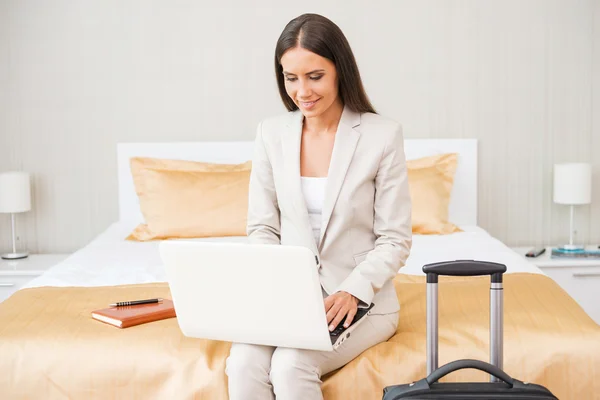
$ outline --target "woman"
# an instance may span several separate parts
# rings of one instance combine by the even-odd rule
[[[375,114],[363,88],[355,59],[346,38],[334,23],[319,15],[305,14],[289,22],[278,40],[275,55],[276,78],[283,103],[290,112],[282,116],[265,120],[258,127],[249,193],[248,234],[250,242],[306,246],[315,252],[329,329],[333,330],[341,321],[350,324],[359,307],[375,303],[371,311],[342,345],[332,352],[328,352],[233,343],[227,363],[230,399],[322,399],[321,376],[342,366],[370,347],[390,338],[397,329],[399,306],[392,280],[409,255],[411,244],[411,209],[401,128],[399,124]]]

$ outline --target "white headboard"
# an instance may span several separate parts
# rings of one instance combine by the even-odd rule
[[[252,159],[253,151],[253,141],[241,142],[188,142],[166,143],[119,143],[117,148],[118,166],[119,215],[120,221],[137,222],[142,222],[143,220],[130,171],[129,158],[138,156],[199,161],[219,163],[240,163]],[[455,178],[449,212],[449,220],[457,225],[468,226],[477,226],[477,139],[405,139],[405,151],[407,159],[413,159],[436,154],[453,152],[459,154],[459,160]]]

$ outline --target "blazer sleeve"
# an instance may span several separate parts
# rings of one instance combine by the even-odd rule
[[[394,278],[400,268],[404,266],[409,255],[412,244],[412,222],[411,218],[412,206],[410,197],[402,131],[399,124],[385,148],[375,180],[374,225],[374,231],[376,238],[374,248],[341,284],[337,290],[348,292],[366,304],[370,304],[375,295],[385,283]]]
[[[280,215],[275,188],[272,167],[264,144],[262,132],[262,122],[258,125],[254,148],[253,160],[249,186],[247,221],[247,233],[250,243],[275,244],[280,244]]]

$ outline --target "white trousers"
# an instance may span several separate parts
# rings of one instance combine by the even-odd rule
[[[229,400],[245,399],[268,400],[276,399],[281,400],[300,399],[304,400],[323,399],[320,377],[343,366],[369,348],[390,338],[395,333],[398,323],[398,313],[381,315],[369,315],[337,349],[331,352],[266,346],[236,343],[232,344],[229,357],[226,361],[226,373],[228,377]]]

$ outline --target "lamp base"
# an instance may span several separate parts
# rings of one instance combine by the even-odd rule
[[[559,246],[558,249],[565,251],[579,251],[584,250],[584,246],[572,244],[564,244],[566,245]]]
[[[0,257],[3,259],[12,260],[25,258],[29,256],[29,252],[24,251],[26,252],[20,252],[6,253],[1,255]]]

